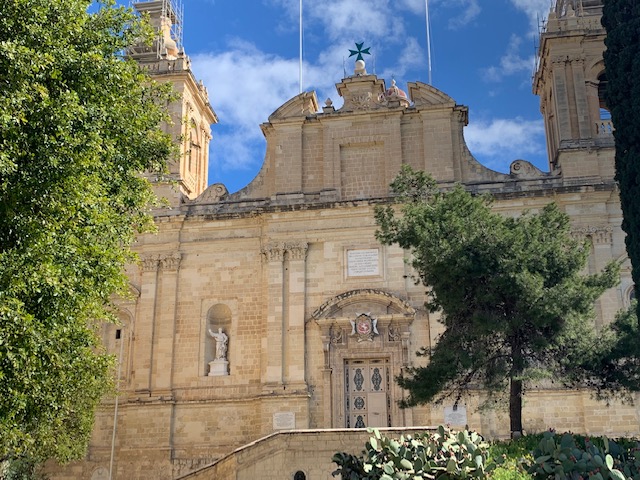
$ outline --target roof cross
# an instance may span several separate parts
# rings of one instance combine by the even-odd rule
[[[363,56],[361,55],[365,54],[370,55],[369,49],[372,47],[368,47],[364,49],[362,48],[365,42],[360,42],[362,43],[355,43],[357,50],[353,50],[349,49],[350,53],[349,57],[356,55],[357,55],[356,60],[363,60]]]

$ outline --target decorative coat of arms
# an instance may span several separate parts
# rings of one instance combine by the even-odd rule
[[[363,313],[358,315],[355,320],[350,320],[352,327],[351,336],[357,336],[357,342],[368,341],[372,341],[375,336],[379,335],[377,328],[377,319],[371,317],[370,313]]]

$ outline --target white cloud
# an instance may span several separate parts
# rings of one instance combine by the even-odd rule
[[[424,15],[425,11],[425,0],[399,0],[397,3],[400,8],[403,8],[415,14],[420,14]]]
[[[546,147],[544,133],[544,128],[542,120],[531,121],[520,118],[513,119],[494,119],[487,121],[475,121],[467,126],[464,131],[465,140],[472,154],[483,157],[484,163],[488,167],[504,171],[514,159],[525,159],[529,156],[539,156],[544,155]]]
[[[478,0],[431,0],[430,7],[431,24],[435,21],[439,21],[439,17],[438,12],[444,8],[453,9],[457,14],[448,20],[447,25],[449,29],[457,30],[471,23],[481,12],[481,8]],[[408,3],[413,3],[411,0],[407,0]],[[434,7],[432,12],[431,6],[433,5]],[[424,0],[422,2],[424,5]]]
[[[211,168],[214,182],[226,172],[256,171],[263,160],[265,141],[259,126],[276,109],[299,92],[299,64],[296,55],[289,58],[263,51],[254,44],[236,39],[225,45],[224,50],[192,56],[194,74],[208,86],[211,103],[219,116],[220,124],[214,127],[214,139],[211,150]],[[399,9],[412,15],[424,15],[424,0],[399,0],[397,4],[389,0],[325,0],[321,2],[305,2],[305,28],[308,35],[323,35],[324,45],[315,58],[305,57],[303,85],[305,90],[315,90],[321,107],[328,96],[338,109],[342,102],[333,85],[352,73],[353,58],[347,60],[344,67],[342,61],[349,49],[354,49],[353,41],[365,40],[377,56],[365,58],[368,70],[389,82],[392,77],[398,80],[400,88],[406,88],[403,84],[407,72],[415,70],[425,63],[424,41],[407,33],[406,15],[389,13]],[[544,147],[541,122],[527,122],[516,119],[477,123],[465,130],[472,151],[502,159],[510,155],[521,156]],[[456,16],[448,22],[450,27],[458,28],[474,20],[480,12],[479,0],[430,0],[441,18],[445,12]],[[487,70],[487,76],[494,79],[524,71],[530,71],[532,63],[517,54],[521,40],[514,35],[499,66]],[[284,29],[297,30],[299,0],[266,0],[278,6],[285,14],[280,20]],[[375,66],[385,67],[380,72]]]
[[[226,132],[215,137],[216,149],[212,151],[220,168],[246,168],[248,163],[260,161],[249,154],[254,149],[247,145],[253,142],[260,146],[264,141],[258,125],[265,121],[272,112],[288,99],[298,93],[298,62],[294,59],[287,59],[260,51],[251,44],[236,40],[227,51],[219,53],[201,54],[192,57],[192,63],[196,76],[202,79],[208,89],[211,102],[218,115],[222,129]],[[238,139],[242,140],[231,149],[231,145]]]
[[[510,0],[516,9],[523,11],[529,19],[532,35],[537,35],[539,23],[548,16],[553,0]]]
[[[218,115],[220,124],[214,128],[215,138],[211,152],[212,170],[254,169],[261,162],[264,149],[264,139],[259,127],[274,110],[299,92],[299,58],[288,58],[265,52],[248,42],[236,39],[228,44],[223,52],[214,52],[192,56],[192,64],[197,78],[201,78],[209,90],[210,100]],[[333,86],[345,76],[352,74],[353,58],[347,60],[343,67],[342,60],[353,46],[354,35],[361,34],[378,58],[366,57],[367,69],[373,74],[377,62],[387,67],[384,73],[376,72],[382,79],[394,76],[399,80],[416,62],[423,61],[424,55],[419,42],[413,37],[406,35],[402,15],[388,15],[393,4],[388,0],[328,0],[324,2],[309,2],[305,4],[306,14],[305,21],[314,24],[315,31],[325,31],[330,40],[315,59],[306,58],[303,70],[303,90],[315,90],[321,106],[327,97],[331,97],[337,109],[342,103]],[[289,20],[297,20],[299,4],[298,0],[271,0],[279,5],[285,7]]]
[[[215,106],[219,116],[227,121],[244,127],[256,125],[266,119],[263,114],[266,108],[276,109],[283,101],[297,93],[298,83],[298,63],[296,59],[287,59],[257,50],[252,44],[237,41],[230,49],[222,53],[198,54],[192,58],[196,76],[202,79],[209,90],[211,101]]]
[[[514,34],[510,38],[506,53],[500,59],[499,65],[486,68],[483,72],[483,76],[486,81],[495,82],[500,82],[504,77],[524,72],[531,73],[534,66],[534,61],[533,57],[524,58],[519,55],[519,50],[522,43],[522,38]]]
[[[320,27],[330,41],[337,42],[347,39],[351,40],[358,39],[384,39],[388,41],[398,41],[406,34],[402,19],[395,15],[389,13],[394,11],[394,3],[389,0],[326,0],[321,2],[312,1],[303,3],[303,12],[305,29]],[[270,0],[273,4],[283,6],[287,13],[287,26],[298,28],[299,12],[299,0]]]
[[[456,29],[463,27],[470,23],[480,14],[481,10],[477,0],[460,0],[457,2],[452,2],[455,3],[462,4],[463,9],[460,14],[456,17],[452,18],[449,22],[449,28]]]

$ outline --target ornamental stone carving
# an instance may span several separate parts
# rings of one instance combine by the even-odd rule
[[[291,260],[305,260],[308,248],[308,243],[304,242],[298,242],[296,243],[285,244],[285,249],[288,253]]]
[[[579,240],[583,240],[590,237],[594,245],[611,244],[613,240],[613,231],[612,227],[607,225],[608,226],[583,226],[572,229],[571,233],[573,237]]]
[[[395,325],[393,323],[388,326],[388,341],[391,342],[396,342],[400,340],[401,338],[401,332],[399,328]]]
[[[545,173],[544,173],[529,162],[524,160],[517,160],[512,162],[510,166],[510,174],[515,177],[524,179],[537,178],[545,176]]]
[[[375,336],[379,335],[377,328],[378,319],[372,317],[370,313],[360,313],[355,320],[350,320],[352,330],[350,336],[357,336],[357,342],[367,341],[372,342]]]
[[[177,252],[172,254],[166,255],[162,255],[159,260],[163,270],[173,271],[177,270],[180,264],[181,258],[181,254]]]
[[[151,272],[157,270],[160,266],[164,270],[170,271],[171,270],[177,270],[179,266],[181,258],[181,253],[176,252],[171,254],[154,254],[141,257],[140,262],[143,272]]]
[[[228,196],[228,191],[226,187],[222,183],[218,183],[210,186],[195,200],[195,203],[215,203],[220,201]]]
[[[331,344],[337,345],[340,344],[340,345],[344,343],[343,329],[338,326],[338,325],[334,323],[331,327],[330,330],[330,340]]]
[[[262,247],[261,252],[266,261],[270,262],[283,261],[284,258],[285,246],[283,243],[269,243]]]
[[[143,272],[151,272],[157,270],[159,263],[159,255],[147,255],[140,258],[140,264]]]
[[[348,107],[353,110],[358,111],[371,109],[374,105],[373,95],[370,91],[365,93],[352,95],[348,100]]]
[[[304,260],[306,257],[308,246],[308,242],[293,242],[289,243],[277,242],[273,242],[265,245],[261,251],[266,261],[272,262],[283,261],[286,252],[290,260]]]

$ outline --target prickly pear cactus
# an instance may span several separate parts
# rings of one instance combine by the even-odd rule
[[[339,468],[333,472],[333,476],[341,475],[343,480],[377,479],[384,480],[416,480],[485,478],[484,466],[487,458],[487,445],[476,432],[466,431],[456,432],[440,426],[437,432],[403,436],[398,439],[388,438],[375,429],[371,431],[372,435],[360,457],[344,453],[335,453],[333,460]]]

